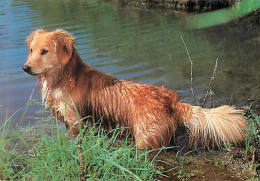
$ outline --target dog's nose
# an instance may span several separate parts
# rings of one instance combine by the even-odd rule
[[[22,68],[26,73],[30,73],[31,71],[31,67],[29,66],[24,65]]]

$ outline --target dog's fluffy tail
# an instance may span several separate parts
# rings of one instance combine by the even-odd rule
[[[180,107],[185,116],[181,116],[182,120],[184,124],[188,129],[190,139],[189,140],[189,146],[194,145],[195,149],[199,141],[203,145],[201,146],[207,147],[217,145],[218,147],[222,147],[224,143],[232,143],[236,144],[244,140],[245,134],[245,128],[247,128],[246,120],[244,116],[242,115],[243,111],[241,110],[237,110],[233,107],[227,105],[216,108],[210,109],[206,109],[196,106],[191,106],[187,104],[180,103]]]

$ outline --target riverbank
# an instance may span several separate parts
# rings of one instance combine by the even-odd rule
[[[85,162],[86,178],[93,179],[141,180],[193,180],[197,181],[204,180],[257,180],[260,175],[260,159],[259,144],[255,138],[260,131],[260,116],[248,111],[247,115],[250,127],[247,132],[247,137],[244,143],[240,145],[223,145],[222,149],[205,150],[201,148],[197,149],[187,149],[186,145],[179,146],[174,144],[167,148],[160,149],[153,153],[149,151],[136,149],[132,138],[127,132],[121,137],[122,132],[119,128],[108,133],[104,131],[95,125],[87,127],[86,135],[82,144],[83,157]],[[11,123],[11,117],[5,120],[5,124],[0,127],[0,179],[3,180],[9,179],[14,180],[45,180],[54,179],[79,180],[81,175],[80,156],[78,152],[78,137],[72,137],[68,135],[65,126],[47,112],[43,110],[39,112],[39,117],[34,118],[37,126],[19,126],[13,127]],[[177,135],[179,142],[185,142],[187,134],[179,133]],[[252,107],[260,104],[256,101]]]
[[[156,9],[160,9],[176,11],[184,10],[185,11],[207,11],[219,9],[232,6],[233,5],[238,2],[241,2],[241,0],[191,0],[132,0],[128,1],[122,0],[115,0],[118,5],[125,6],[130,6],[143,7]]]
[[[239,0],[194,0],[137,0],[138,3],[149,7],[164,8],[175,10],[197,11],[206,11],[224,8],[227,7],[229,7],[234,4],[241,1]]]

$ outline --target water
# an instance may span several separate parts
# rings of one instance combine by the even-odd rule
[[[212,89],[215,94],[213,98],[213,106],[229,103],[239,105],[245,104],[247,99],[255,96],[257,87],[260,82],[260,65],[259,61],[260,53],[260,26],[246,21],[236,21],[205,28],[205,24],[195,27],[194,23],[201,15],[182,13],[167,15],[140,8],[125,8],[116,3],[91,0],[76,1],[72,0],[65,1],[61,0],[2,0],[0,8],[0,126],[6,117],[21,109],[14,118],[17,123],[34,86],[37,91],[37,78],[26,75],[21,68],[27,58],[27,52],[25,38],[34,30],[38,28],[53,30],[62,28],[74,34],[76,38],[76,47],[85,63],[109,74],[113,74],[119,79],[131,80],[160,86],[163,85],[178,92],[182,100],[194,104],[190,89],[190,63],[180,36],[183,36],[193,61],[193,88],[199,101],[202,102],[204,96],[217,59],[219,59],[217,70],[217,75],[212,85]],[[26,125],[30,119],[41,106],[37,105],[31,105],[24,121]],[[41,101],[39,93],[35,91],[32,98]],[[231,8],[225,11],[236,13]],[[235,10],[239,13],[240,9]]]

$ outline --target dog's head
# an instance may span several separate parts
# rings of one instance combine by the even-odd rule
[[[29,53],[27,61],[22,68],[27,73],[31,75],[39,75],[47,73],[68,63],[72,55],[73,50],[74,46],[74,37],[66,31],[61,29],[51,32],[39,29],[34,31],[31,35],[27,37],[27,44]]]

